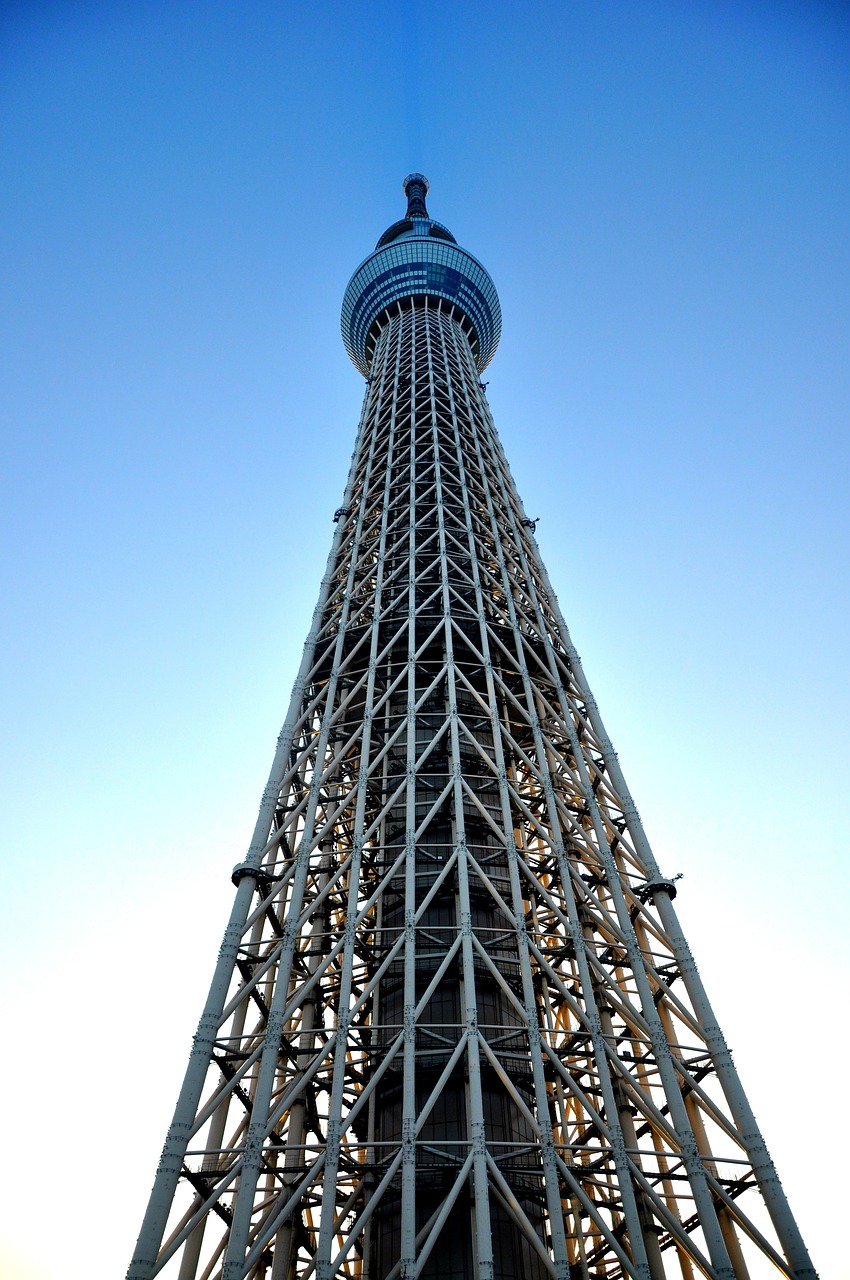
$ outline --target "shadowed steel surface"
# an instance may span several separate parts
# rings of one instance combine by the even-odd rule
[[[675,886],[656,865],[538,554],[487,407],[479,374],[499,340],[498,298],[488,275],[426,212],[427,180],[413,174],[405,181],[409,216],[390,228],[347,289],[342,324],[347,348],[369,377],[352,466],[315,614],[248,855],[233,871],[236,897],[128,1278],[308,1280],[347,1276],[370,1280],[592,1280],[815,1275],[674,915]],[[434,244],[458,251],[438,287],[427,285]],[[386,256],[401,250],[398,274],[386,277]]]

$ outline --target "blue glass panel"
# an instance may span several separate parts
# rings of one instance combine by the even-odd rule
[[[370,256],[353,275],[344,297],[342,313],[343,339],[350,356],[361,371],[367,373],[366,340],[373,323],[389,304],[418,293],[444,298],[460,308],[473,325],[480,350],[478,365],[482,370],[495,351],[501,327],[501,315],[495,288],[488,274],[474,258],[459,247],[440,240],[427,239],[411,235],[398,240]]]

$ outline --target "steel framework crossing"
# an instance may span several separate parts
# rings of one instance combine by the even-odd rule
[[[318,602],[248,856],[234,871],[235,900],[128,1280],[330,1279],[589,1280],[815,1275],[675,916],[675,887],[655,862],[541,561],[490,415],[479,375],[498,338],[498,303],[478,278],[479,315],[470,301],[475,261],[459,249],[449,265],[431,250],[455,251],[453,237],[426,217],[424,179],[408,178],[409,218],[391,228],[348,288],[347,342],[369,378],[352,465]]]

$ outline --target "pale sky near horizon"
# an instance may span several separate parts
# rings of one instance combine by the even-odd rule
[[[415,168],[430,177],[429,209],[490,270],[502,300],[504,339],[486,376],[493,414],[571,630],[662,867],[683,874],[677,907],[822,1280],[850,1280],[843,1226],[848,1112],[839,1094],[848,1054],[848,665],[847,661],[850,8],[823,0],[669,0],[364,6],[143,0],[138,4],[6,2],[0,15],[3,492],[0,521],[3,760],[0,800],[4,1028],[0,1277],[18,1280],[115,1280],[128,1264],[231,900],[230,872],[247,845],[326,559],[364,389],[339,340],[339,306],[348,277],[404,208],[401,178]]]

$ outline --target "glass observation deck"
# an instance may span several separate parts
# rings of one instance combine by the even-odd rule
[[[429,217],[424,203],[429,183],[421,174],[411,174],[403,184],[408,200],[408,217],[392,225],[380,239],[375,251],[358,267],[347,286],[343,301],[341,323],[343,342],[352,361],[364,376],[369,376],[377,323],[384,313],[417,297],[442,298],[454,305],[469,324],[472,349],[480,372],[488,365],[498,345],[501,331],[501,310],[493,281],[481,264],[455,241],[449,230]]]

